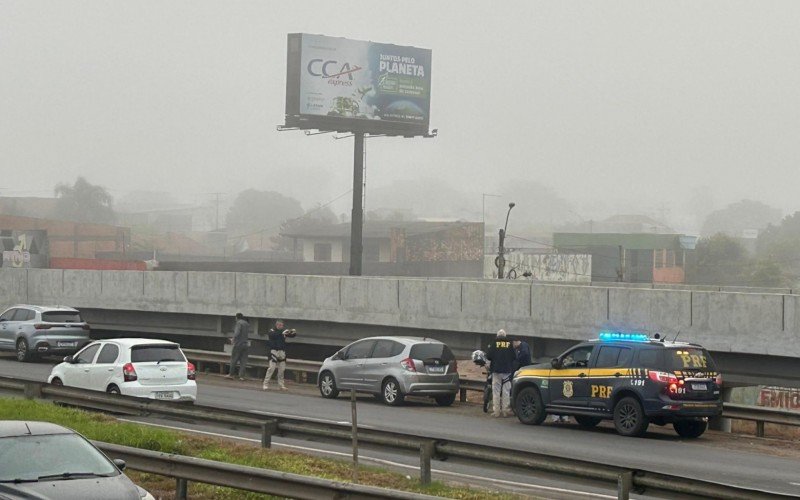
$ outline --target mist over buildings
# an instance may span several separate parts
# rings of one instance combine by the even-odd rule
[[[800,73],[796,27],[800,6],[795,2],[651,2],[581,3],[515,2],[403,3],[410,16],[391,15],[371,2],[297,2],[278,6],[269,2],[73,2],[3,1],[0,11],[0,162],[3,166],[1,196],[52,196],[55,185],[81,176],[108,189],[118,205],[132,202],[223,203],[223,214],[244,189],[275,190],[300,201],[305,210],[327,203],[337,216],[349,216],[352,167],[352,141],[275,130],[283,122],[287,32],[304,32],[418,46],[433,49],[431,125],[440,131],[435,139],[374,138],[367,141],[366,210],[403,211],[416,217],[482,220],[497,228],[510,200],[516,203],[512,228],[529,234],[624,214],[643,214],[683,232],[700,233],[706,214],[743,199],[762,201],[786,215],[800,209],[795,187],[799,185]]]

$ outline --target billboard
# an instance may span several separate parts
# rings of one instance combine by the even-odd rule
[[[427,49],[307,34],[288,34],[286,126],[322,130],[411,136],[428,134],[431,90],[431,51]]]

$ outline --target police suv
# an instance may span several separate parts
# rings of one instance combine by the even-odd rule
[[[602,419],[612,419],[619,434],[626,436],[643,436],[650,424],[663,425],[671,423],[680,437],[695,438],[705,433],[708,418],[720,415],[722,411],[721,388],[722,380],[709,353],[700,345],[682,342],[671,342],[637,333],[601,332],[598,339],[581,343],[546,364],[523,367],[515,373],[512,385],[512,403],[518,418],[524,424],[541,424],[549,414],[574,416],[580,426],[594,428]]]

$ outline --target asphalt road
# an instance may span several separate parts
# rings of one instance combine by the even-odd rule
[[[451,408],[440,408],[425,401],[413,401],[401,408],[386,407],[369,396],[361,396],[358,402],[358,423],[367,427],[424,434],[444,439],[449,438],[513,449],[528,450],[634,468],[800,496],[800,453],[789,451],[783,456],[763,452],[770,447],[769,441],[758,447],[758,453],[734,444],[735,437],[711,432],[697,440],[682,440],[668,428],[652,427],[646,438],[625,438],[616,434],[611,427],[603,425],[593,430],[586,430],[567,424],[524,426],[515,419],[492,419],[484,415],[478,405],[458,403]],[[258,390],[259,382],[233,382],[211,375],[204,375],[199,379],[198,403],[240,410],[307,417],[330,422],[350,422],[350,403],[344,396],[337,400],[326,400],[320,397],[313,387],[292,385],[288,393],[273,391],[265,392]],[[4,354],[0,356],[0,375],[42,380],[49,374],[51,365],[43,362],[20,364]],[[753,438],[747,441],[764,441]]]

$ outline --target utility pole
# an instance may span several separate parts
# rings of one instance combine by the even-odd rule
[[[496,264],[498,268],[498,279],[504,279],[505,262],[504,253],[504,244],[510,212],[514,207],[516,203],[512,202],[507,206],[509,206],[505,223],[505,226],[499,230],[499,247],[498,256],[496,260]]]

